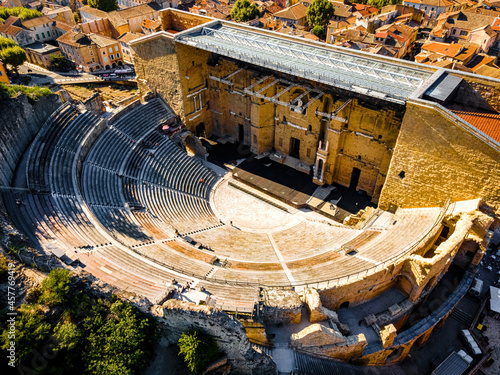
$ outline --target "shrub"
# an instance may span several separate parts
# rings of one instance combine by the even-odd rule
[[[181,335],[178,344],[180,350],[179,355],[183,355],[185,363],[187,364],[189,370],[194,373],[198,373],[204,369],[218,357],[218,349],[216,341],[210,336],[200,331],[193,329],[185,332]]]
[[[41,295],[39,299],[39,303],[44,303],[49,306],[61,305],[66,302],[67,296],[69,292],[69,285],[71,280],[71,276],[68,270],[62,269],[55,269],[50,272],[48,277],[42,282],[41,287]]]

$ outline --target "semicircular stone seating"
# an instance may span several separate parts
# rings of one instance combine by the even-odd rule
[[[405,253],[413,244],[426,236],[441,215],[441,208],[401,209],[396,214],[384,213],[366,230],[357,230],[344,226],[304,220],[291,227],[269,233],[257,233],[240,230],[219,220],[211,206],[211,194],[219,182],[216,174],[195,157],[191,157],[159,130],[161,124],[175,115],[158,97],[143,104],[133,103],[121,116],[105,120],[69,104],[63,105],[45,124],[30,147],[26,173],[29,193],[3,193],[5,204],[14,224],[42,248],[61,248],[70,258],[77,256],[87,271],[110,284],[154,301],[160,297],[174,278],[181,283],[191,282],[205,288],[211,295],[211,303],[226,310],[251,311],[259,296],[260,287],[300,285],[342,277],[372,269],[392,258]],[[77,166],[86,140],[98,136],[91,146],[79,170]],[[338,250],[347,245],[357,249],[356,255],[347,255]],[[202,246],[194,246],[184,240],[186,236]],[[215,258],[224,260],[224,266],[216,265]]]

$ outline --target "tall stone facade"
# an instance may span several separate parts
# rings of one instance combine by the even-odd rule
[[[424,105],[419,101],[407,103],[407,108],[379,205],[382,209],[388,209],[391,204],[403,207],[441,206],[449,199],[454,201],[481,198],[500,210],[500,147],[491,142],[486,142],[477,136],[477,130],[435,105]]]

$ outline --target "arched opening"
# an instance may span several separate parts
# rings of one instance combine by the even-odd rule
[[[349,307],[349,303],[348,301],[345,301],[340,305],[339,309],[348,309]]]
[[[112,68],[115,68],[116,67],[116,63],[114,61],[112,64]]]
[[[120,60],[118,63],[118,66],[122,66],[123,64],[122,60],[121,62]]]
[[[110,68],[109,64],[108,66],[107,64],[105,67],[106,70],[109,70]]]

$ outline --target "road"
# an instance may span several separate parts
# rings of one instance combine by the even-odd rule
[[[69,84],[86,83],[107,82],[110,80],[106,80],[98,76],[87,73],[59,73],[53,72],[30,63],[24,63],[19,69],[19,74],[28,74],[32,79],[29,84],[34,85]],[[122,77],[118,80],[132,80],[136,77]]]

